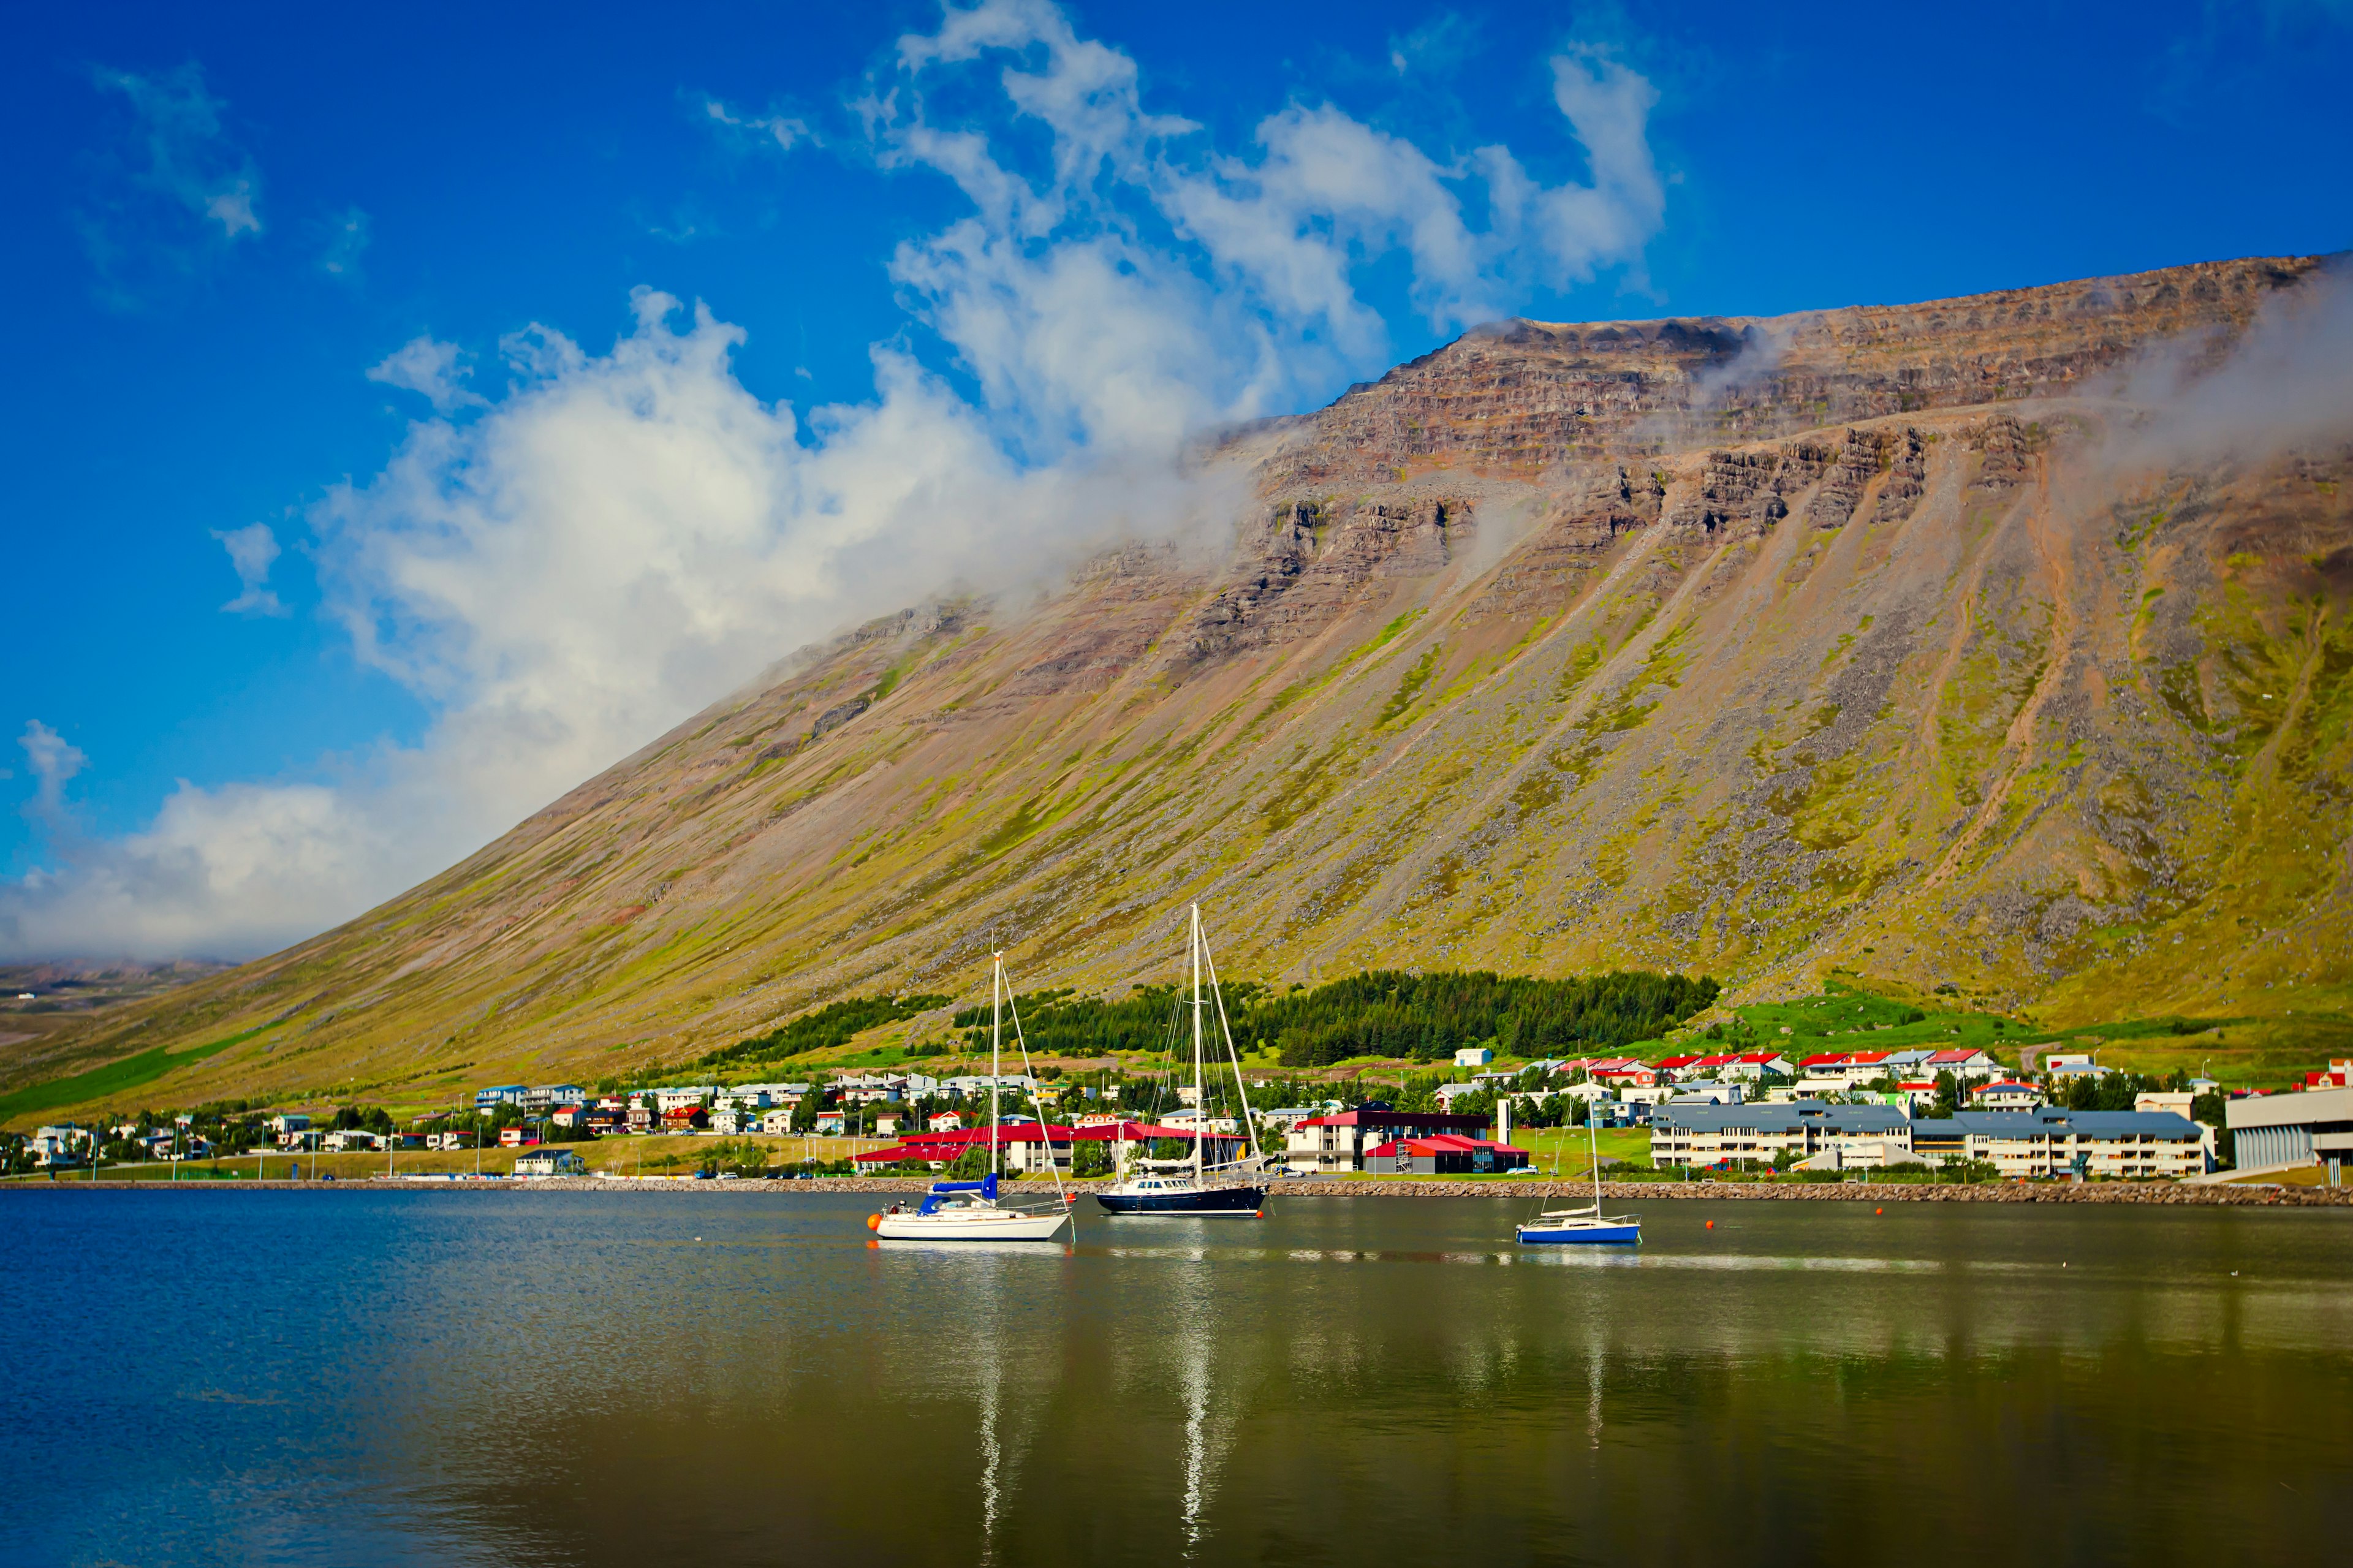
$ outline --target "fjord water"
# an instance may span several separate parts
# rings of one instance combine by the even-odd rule
[[[870,1243],[870,1197],[718,1194],[100,1192],[1,1194],[0,1352],[10,1410],[0,1428],[0,1561],[30,1563],[1058,1563],[1425,1561],[1955,1563],[2316,1559],[2340,1543],[2353,1489],[2353,1215],[2127,1207],[1651,1202],[1639,1252],[1522,1251],[1507,1241],[1524,1202],[1288,1199],[1262,1221],[1082,1221],[1077,1245],[927,1249]]]

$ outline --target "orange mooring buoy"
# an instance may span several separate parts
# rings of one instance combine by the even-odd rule
[[[882,1217],[881,1214],[878,1212],[870,1215],[869,1222],[869,1227],[871,1231],[879,1231]]]
[[[1714,1229],[1714,1220],[1709,1220],[1705,1222],[1705,1228],[1710,1229]]]
[[[1880,1207],[1874,1207],[1874,1215],[1883,1215],[1883,1208]]]

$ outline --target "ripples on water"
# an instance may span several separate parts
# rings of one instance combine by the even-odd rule
[[[1514,1248],[1509,1201],[1291,1199],[1261,1221],[1082,1221],[1078,1246],[871,1244],[856,1196],[524,1193],[146,1194],[0,1194],[11,1265],[0,1280],[0,1352],[12,1407],[0,1430],[0,1561],[15,1563],[997,1563],[1494,1562],[2232,1561],[2332,1554],[2353,1489],[2353,1218],[2340,1214],[2072,1207],[1654,1202],[1640,1251]]]

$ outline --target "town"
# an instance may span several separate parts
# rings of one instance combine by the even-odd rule
[[[1108,1177],[1130,1172],[1140,1159],[1188,1156],[1197,1139],[1213,1165],[1256,1156],[1270,1171],[1296,1177],[1535,1176],[1557,1173],[1565,1128],[1609,1130],[1613,1177],[2074,1181],[2174,1181],[2307,1174],[2335,1188],[2353,1137],[2353,1061],[2336,1060],[2284,1093],[2235,1089],[2179,1072],[2163,1081],[2101,1066],[2090,1054],[2053,1053],[2028,1078],[1977,1048],[1825,1051],[1796,1057],[1772,1050],[1547,1059],[1498,1068],[1490,1047],[1459,1048],[1447,1075],[1405,1080],[1386,1098],[1319,1096],[1331,1083],[1261,1075],[1247,1104],[1108,1068],[1087,1073],[1049,1064],[1033,1074],[929,1076],[917,1072],[850,1070],[794,1081],[643,1085],[598,1093],[572,1083],[483,1086],[466,1103],[395,1121],[383,1109],[350,1106],[324,1114],[225,1106],[139,1116],[100,1127],[55,1123],[0,1142],[5,1172],[37,1176],[201,1163],[208,1175],[318,1177],[321,1154],[384,1156],[380,1175],[402,1176],[401,1153],[442,1155],[411,1179],[597,1177],[643,1179],[972,1173],[995,1162],[1009,1176]],[[993,1139],[987,1125],[992,1093],[1003,1108]]]

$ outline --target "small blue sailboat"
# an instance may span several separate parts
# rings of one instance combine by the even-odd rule
[[[1637,1244],[1641,1240],[1639,1215],[1604,1215],[1601,1211],[1601,1183],[1598,1152],[1598,1138],[1589,1111],[1588,1121],[1594,1182],[1594,1201],[1591,1206],[1546,1211],[1516,1227],[1518,1242],[1525,1245]]]

